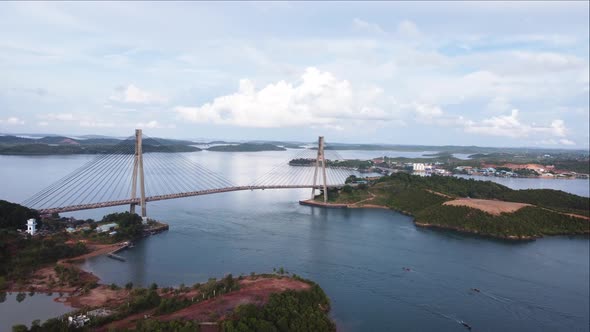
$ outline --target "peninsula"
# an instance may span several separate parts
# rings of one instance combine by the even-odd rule
[[[513,190],[494,182],[435,175],[426,177],[401,173],[394,174],[368,181],[350,177],[347,181],[347,185],[340,189],[331,189],[328,194],[328,204],[323,204],[323,195],[318,196],[312,201],[301,201],[302,204],[348,208],[388,208],[414,217],[415,226],[439,228],[505,239],[529,240],[548,235],[590,235],[590,199],[560,191],[545,189]]]

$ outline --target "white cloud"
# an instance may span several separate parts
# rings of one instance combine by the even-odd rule
[[[240,81],[239,89],[236,93],[215,98],[212,102],[196,107],[179,106],[174,109],[182,118],[197,123],[210,123],[263,128],[298,126],[322,126],[326,128],[336,128],[352,121],[367,121],[376,120],[381,121],[394,120],[394,112],[386,112],[377,104],[382,91],[376,88],[354,89],[347,80],[339,80],[329,72],[323,72],[315,68],[311,67],[305,70],[298,82],[292,83],[282,80],[258,90],[254,86],[250,80],[244,79]]]
[[[412,108],[416,114],[416,121],[424,123],[432,123],[434,119],[443,116],[443,110],[438,106],[434,105],[414,103]]]
[[[49,114],[45,114],[38,116],[42,119],[46,120],[63,121],[74,121],[76,120],[73,114],[71,113],[47,113]]]
[[[141,89],[133,84],[129,84],[128,86],[123,89],[124,90],[112,96],[109,98],[113,101],[128,103],[141,104],[164,103],[168,100],[167,98],[155,93],[146,91]]]
[[[49,125],[49,123],[45,121],[41,121],[36,124],[39,126],[44,127]]]
[[[565,145],[575,145],[575,142],[572,141],[567,139],[560,139],[559,142],[560,144]]]
[[[494,97],[486,106],[486,110],[491,113],[504,113],[512,109],[513,109],[513,107],[510,103],[508,99],[504,97]]]
[[[354,18],[353,21],[353,26],[356,30],[363,31],[376,34],[385,34],[385,31],[377,24],[368,22],[364,20],[358,18]]]
[[[477,122],[469,120],[465,121],[464,126],[465,131],[471,133],[518,138],[528,137],[532,135],[542,135],[546,136],[559,137],[563,138],[564,142],[569,141],[565,138],[567,131],[567,129],[563,120],[553,120],[549,126],[538,126],[521,123],[519,119],[519,110],[513,109],[510,115],[506,115],[496,116]]]
[[[421,37],[421,33],[416,24],[413,22],[409,20],[402,20],[398,25],[397,30],[398,34],[402,36],[402,37],[411,38],[419,38]]]
[[[580,69],[584,67],[585,63],[581,58],[572,55],[555,53],[545,52],[533,52],[515,51],[513,54],[519,64],[526,64],[528,69],[534,68],[539,70],[550,71],[560,71],[565,70]]]
[[[498,114],[500,113],[504,113],[514,108],[510,103],[510,102],[507,98],[503,97],[494,97],[486,106],[486,110],[490,113],[494,113]]]
[[[24,125],[25,123],[25,121],[17,117],[10,117],[6,119],[0,119],[0,124],[13,125]]]
[[[136,127],[141,128],[155,129],[168,128],[175,128],[175,125],[171,124],[167,125],[164,125],[160,124],[158,121],[154,120],[153,120],[146,123],[141,122],[136,124]]]
[[[83,120],[78,124],[82,127],[97,128],[110,128],[117,127],[117,124],[110,122],[97,121],[87,120]]]

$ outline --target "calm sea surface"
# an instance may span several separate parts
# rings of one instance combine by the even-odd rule
[[[332,300],[332,315],[342,331],[464,331],[458,321],[463,320],[472,325],[474,331],[589,331],[589,239],[581,237],[551,237],[524,243],[505,242],[447,232],[415,228],[410,217],[386,210],[332,210],[300,206],[297,200],[309,198],[309,190],[269,190],[229,193],[149,203],[148,216],[170,223],[170,231],[140,241],[133,249],[120,253],[128,259],[125,263],[100,256],[88,261],[82,266],[96,274],[105,282],[168,285],[191,284],[230,273],[268,272],[280,267],[318,282]],[[91,156],[0,157],[0,198],[20,202],[87,161]],[[246,184],[287,157],[289,152],[232,153],[197,152],[188,155],[205,166],[218,171],[237,184]],[[0,332],[19,322],[28,323],[36,318],[46,318],[64,312],[63,306],[45,295],[36,295],[18,303],[12,294],[0,306]],[[550,180],[542,184],[542,188],[553,188],[588,196],[588,181],[566,180]],[[123,211],[122,207],[73,213],[68,215],[99,218],[110,211]],[[378,153],[346,151],[344,158],[378,157]],[[537,187],[534,182],[525,181],[505,184],[516,188]],[[473,287],[480,289],[480,294],[469,290]]]

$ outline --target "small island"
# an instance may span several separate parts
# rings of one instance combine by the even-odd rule
[[[206,150],[212,151],[221,152],[250,152],[273,151],[286,151],[286,149],[282,147],[277,146],[273,144],[265,143],[241,143],[243,144],[228,145],[224,145],[212,146]]]
[[[514,190],[494,182],[435,175],[425,177],[403,173],[395,173],[391,175],[378,178],[362,179],[352,176],[347,179],[347,185],[339,189],[331,189],[328,194],[328,204],[323,204],[323,195],[317,196],[315,200],[300,202],[305,205],[345,208],[380,208],[391,209],[414,217],[415,226],[446,229],[503,239],[522,240],[530,240],[548,235],[590,235],[590,199],[556,190],[540,189]]]

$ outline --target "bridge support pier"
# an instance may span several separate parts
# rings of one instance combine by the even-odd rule
[[[135,154],[133,166],[132,182],[131,195],[131,199],[136,199],[137,191],[137,180],[139,175],[140,195],[141,215],[145,222],[147,216],[145,194],[144,171],[143,167],[142,148],[142,129],[136,129],[135,134],[136,137],[135,142]],[[136,203],[132,203],[130,206],[130,212],[135,214],[135,209]]]
[[[315,193],[317,180],[318,172],[320,165],[321,161],[321,175],[323,179],[323,189],[324,203],[327,203],[328,197],[327,183],[326,168],[326,164],[324,150],[324,137],[319,135],[318,144],[318,151],[316,161],[313,180],[313,185],[311,199],[315,199]]]

